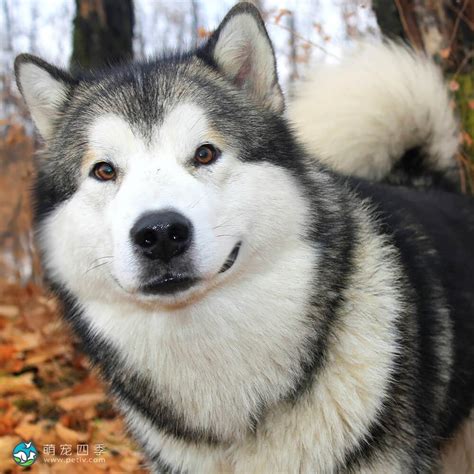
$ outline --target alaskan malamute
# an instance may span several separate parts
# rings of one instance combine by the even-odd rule
[[[285,115],[272,46],[259,13],[251,4],[237,4],[203,47],[191,52],[84,75],[72,75],[30,55],[19,55],[15,65],[18,84],[46,146],[39,159],[35,189],[37,237],[48,282],[63,303],[65,318],[81,338],[86,352],[98,367],[155,472],[190,473],[433,473],[440,468],[440,448],[468,416],[473,403],[474,335],[474,201],[432,187],[456,187],[452,172],[457,143],[457,128],[439,72],[428,61],[397,45],[370,46],[345,62],[316,71],[316,79],[302,86],[290,109],[295,132]],[[394,183],[421,185],[425,190]]]

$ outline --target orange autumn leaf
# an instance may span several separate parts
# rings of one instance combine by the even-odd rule
[[[73,444],[74,443],[86,442],[89,437],[88,433],[76,431],[66,427],[60,423],[55,424],[55,429],[58,436],[64,442]]]
[[[104,401],[105,397],[104,393],[90,393],[92,394],[87,394],[72,396],[64,398],[57,403],[63,410],[68,411],[78,409],[84,409],[91,406],[94,406],[98,403]]]
[[[18,351],[24,351],[33,349],[39,347],[41,343],[41,335],[38,333],[34,333],[24,333],[18,336],[15,340],[15,346]]]
[[[29,372],[24,374],[16,376],[0,376],[0,396],[13,393],[29,393],[31,396],[31,393],[36,391],[36,388],[33,382],[33,374]]]
[[[443,59],[448,59],[451,53],[451,48],[447,47],[449,48],[445,48],[439,51],[439,56]]]
[[[14,345],[10,344],[11,345],[1,345],[0,348],[0,363],[4,363],[13,357],[13,356],[17,351]]]
[[[37,423],[23,422],[15,428],[14,432],[22,439],[26,440],[31,439],[41,440],[41,443],[46,444],[49,440],[49,442],[54,441],[54,436],[49,435],[49,439],[45,438],[48,432],[44,423],[39,424]]]
[[[10,433],[13,433],[13,431],[18,422],[17,420],[16,420],[12,417],[10,412],[6,412],[4,415],[0,416],[0,437],[4,436]]]
[[[198,27],[197,33],[199,38],[204,39],[210,36],[211,34],[211,32],[207,30],[203,27]]]
[[[14,305],[0,305],[0,316],[13,319],[14,318],[15,318],[20,314],[20,310],[18,306]]]

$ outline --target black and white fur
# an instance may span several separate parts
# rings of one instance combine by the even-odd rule
[[[17,81],[46,145],[39,159],[35,190],[37,235],[47,279],[63,303],[65,317],[82,340],[84,349],[101,371],[155,472],[220,473],[322,473],[345,472],[382,473],[437,472],[440,448],[466,417],[472,407],[474,353],[473,348],[474,283],[468,272],[474,263],[474,203],[468,198],[439,191],[424,192],[349,179],[333,174],[306,152],[285,120],[283,97],[278,83],[272,46],[257,10],[247,3],[234,6],[205,46],[194,52],[75,77],[27,54],[16,58]],[[193,223],[193,242],[185,254],[166,264],[145,262],[131,244],[130,231],[142,214],[165,209],[179,212]],[[152,296],[142,291],[151,279],[161,278],[165,272],[192,278],[195,283],[186,290]],[[211,166],[195,166],[192,153],[203,143],[213,143],[222,154]],[[90,175],[95,162],[111,162],[118,172],[115,181],[99,182]],[[238,255],[230,269],[224,264],[240,244]]]

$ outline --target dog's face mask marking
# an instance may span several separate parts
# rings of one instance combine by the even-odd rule
[[[239,252],[242,228],[246,227],[238,196],[242,193],[253,194],[256,184],[252,178],[244,183],[234,178],[247,167],[237,159],[235,151],[210,127],[204,110],[192,103],[180,103],[164,114],[162,122],[151,130],[146,139],[125,120],[115,115],[101,116],[90,125],[89,161],[82,166],[82,182],[77,193],[83,203],[88,200],[89,219],[97,221],[97,226],[106,229],[100,235],[112,235],[107,245],[111,256],[109,264],[104,264],[117,284],[126,291],[144,296],[159,296],[166,298],[178,292],[192,291],[225,277],[235,262]],[[114,179],[99,180],[95,174],[97,164],[104,164],[114,170]],[[107,249],[103,247],[104,261],[107,261]],[[228,223],[224,223],[226,216],[232,216]]]
[[[238,13],[228,16],[203,48],[194,55],[142,66],[138,73],[128,75],[125,69],[105,78],[95,77],[78,80],[32,56],[20,56],[15,63],[18,83],[36,124],[47,145],[47,150],[39,168],[39,187],[42,174],[60,173],[48,182],[51,203],[40,203],[40,234],[46,266],[52,279],[67,281],[71,290],[82,296],[94,294],[103,298],[125,297],[167,305],[181,304],[252,268],[254,261],[271,261],[274,250],[298,235],[301,217],[290,201],[300,199],[291,177],[280,168],[277,154],[289,151],[276,149],[271,157],[261,155],[269,140],[275,148],[277,133],[269,128],[265,115],[279,115],[283,109],[283,98],[278,84],[272,47],[261,20],[252,13],[241,9]],[[273,206],[262,208],[258,203],[269,202],[270,195]]]

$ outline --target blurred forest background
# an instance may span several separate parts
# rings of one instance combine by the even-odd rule
[[[124,433],[122,423],[105,397],[102,386],[90,371],[87,360],[77,351],[75,341],[58,319],[55,301],[41,288],[41,272],[32,234],[29,191],[33,172],[34,152],[41,146],[13,79],[13,60],[18,53],[29,52],[56,64],[73,68],[93,68],[154,55],[170,50],[196,45],[205,40],[235,1],[229,0],[47,0],[0,0],[0,472],[17,472],[10,451],[22,439],[35,441],[43,459],[30,468],[34,472],[147,472],[140,455]],[[276,49],[279,73],[286,93],[290,94],[294,85],[306,75],[311,66],[321,61],[337,62],[342,50],[361,40],[380,41],[383,35],[400,39],[429,54],[443,69],[462,128],[458,158],[462,192],[474,194],[474,0],[260,0],[253,2],[261,9]],[[60,447],[88,443],[91,448],[104,445],[106,449],[90,453],[91,462],[73,466],[64,462],[47,463],[53,458],[70,459],[76,453],[68,454]]]

